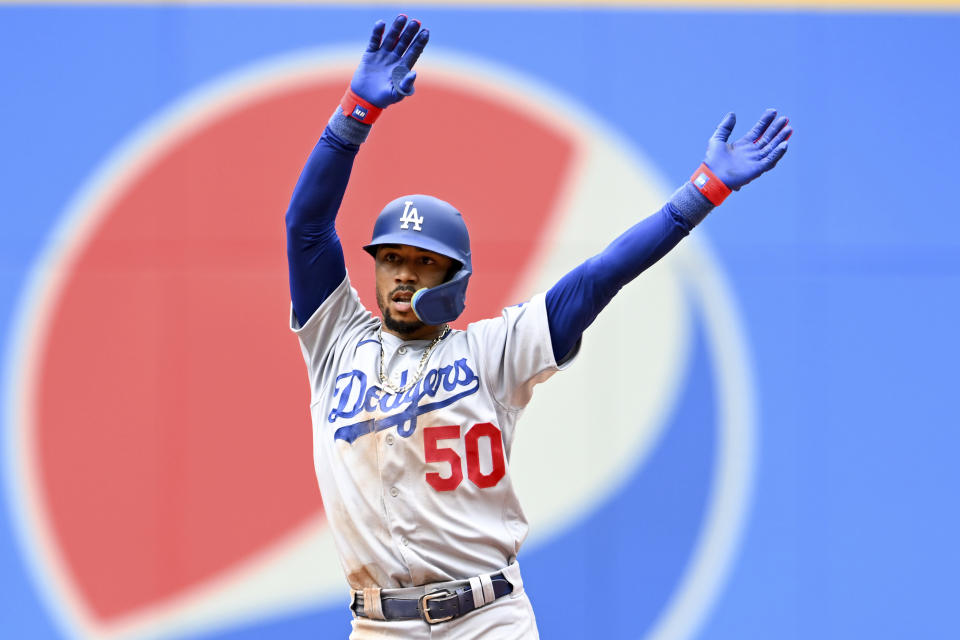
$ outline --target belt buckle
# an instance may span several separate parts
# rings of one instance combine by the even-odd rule
[[[442,618],[431,618],[427,603],[431,600],[441,597],[451,595],[451,591],[441,589],[423,595],[419,599],[418,606],[422,616],[427,623],[432,625],[454,619],[452,614]]]

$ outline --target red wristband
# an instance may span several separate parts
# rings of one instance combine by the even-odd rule
[[[727,196],[731,194],[731,189],[724,184],[710,169],[705,163],[702,163],[694,173],[690,179],[694,186],[715,206],[720,205]]]
[[[383,109],[375,106],[357,95],[348,87],[348,88],[341,100],[340,104],[343,114],[365,124],[373,124],[379,116]]]

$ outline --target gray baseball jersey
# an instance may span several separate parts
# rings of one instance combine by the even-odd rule
[[[327,517],[349,585],[354,589],[408,587],[443,581],[464,579],[503,568],[513,561],[528,532],[528,526],[510,478],[509,460],[516,424],[536,385],[558,371],[550,341],[543,293],[528,302],[504,309],[500,317],[473,323],[464,331],[450,331],[431,349],[419,381],[401,394],[384,391],[380,382],[380,368],[398,388],[414,380],[424,352],[433,341],[404,341],[388,333],[378,334],[381,321],[364,308],[347,277],[302,327],[291,312],[291,327],[299,338],[310,378],[315,468]]]

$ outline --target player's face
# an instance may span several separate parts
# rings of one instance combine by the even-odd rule
[[[450,270],[456,263],[446,256],[407,245],[381,245],[376,251],[376,276],[377,300],[387,331],[406,339],[419,339],[431,337],[435,334],[436,328],[424,325],[416,316],[411,305],[412,296],[419,289],[437,286],[445,281]]]

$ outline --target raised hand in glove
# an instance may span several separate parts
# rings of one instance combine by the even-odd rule
[[[714,204],[719,204],[731,190],[738,190],[762,174],[772,169],[787,151],[787,141],[793,132],[786,117],[777,117],[777,111],[769,108],[748,133],[733,143],[729,142],[736,120],[735,113],[728,113],[721,122],[709,141],[704,162],[691,179],[696,187]]]
[[[395,18],[387,31],[384,21],[378,21],[374,26],[370,41],[352,78],[350,89],[344,99],[344,114],[364,122],[372,122],[382,109],[414,93],[414,81],[417,73],[411,70],[429,40],[429,30],[420,29],[420,23],[401,14]]]

